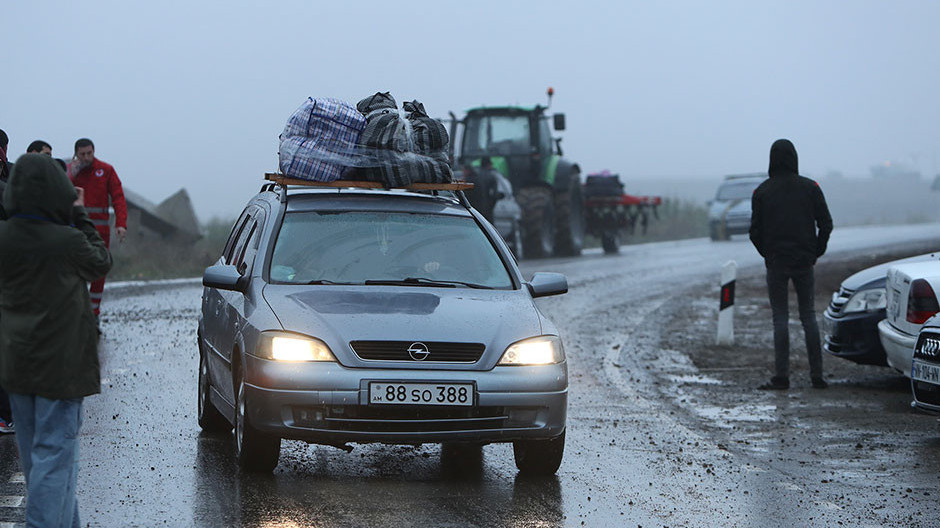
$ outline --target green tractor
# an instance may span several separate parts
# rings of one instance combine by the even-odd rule
[[[452,119],[451,137],[456,139],[457,125],[462,125],[459,155],[455,159],[461,166],[479,166],[484,158],[489,158],[494,168],[511,182],[516,200],[522,210],[523,254],[529,257],[572,256],[581,254],[584,235],[583,200],[579,165],[563,158],[559,138],[552,138],[546,106],[537,105],[533,107],[508,106],[475,108],[468,111],[462,120]],[[554,129],[559,131],[565,128],[564,113],[551,115]],[[550,104],[553,91],[549,88],[548,95]]]

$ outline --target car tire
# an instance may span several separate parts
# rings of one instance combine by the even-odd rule
[[[556,473],[563,459],[565,440],[565,431],[559,436],[545,440],[518,440],[513,442],[514,461],[521,474],[549,476]]]
[[[208,371],[208,359],[204,353],[200,352],[200,356],[198,376],[197,413],[197,420],[200,427],[203,431],[211,433],[219,433],[231,431],[232,425],[219,411],[210,399],[211,386],[209,381],[210,377]]]
[[[246,416],[247,398],[243,372],[239,377],[237,388],[238,392],[236,399],[235,442],[236,457],[241,468],[251,472],[268,473],[272,472],[277,465],[280,451],[281,438],[266,434],[256,430],[249,422]]]

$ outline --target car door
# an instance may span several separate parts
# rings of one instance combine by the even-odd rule
[[[218,371],[220,328],[220,322],[223,300],[222,296],[219,291],[214,288],[205,287],[202,299],[202,322],[201,333],[203,352],[209,354],[210,372]],[[248,220],[248,212],[246,208],[235,222],[220,257],[215,264],[226,264],[241,233]]]
[[[215,328],[216,365],[212,366],[213,383],[226,400],[234,404],[231,370],[232,355],[234,350],[239,329],[240,322],[238,314],[243,311],[244,293],[236,291],[215,290],[219,297]],[[237,235],[223,257],[225,264],[238,267],[238,263],[242,258],[250,236],[255,227],[255,219],[256,207],[249,207],[237,231]]]

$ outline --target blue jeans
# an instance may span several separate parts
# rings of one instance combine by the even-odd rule
[[[78,434],[81,423],[82,398],[59,400],[54,400],[32,395],[8,393],[16,426],[16,438],[27,486],[26,522],[28,527],[75,528],[80,527],[76,490],[79,444]]]
[[[789,330],[788,325],[789,317],[788,284],[792,280],[797,297],[799,316],[803,327],[809,362],[811,378],[823,378],[821,343],[814,305],[814,271],[812,266],[805,267],[767,266],[766,275],[773,322],[776,378],[789,378]]]

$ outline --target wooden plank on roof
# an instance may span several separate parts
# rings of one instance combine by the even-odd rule
[[[273,173],[265,173],[265,179],[281,185],[291,185],[311,187],[330,188],[354,188],[377,189],[386,189],[385,185],[379,182],[347,180],[339,180],[328,182],[321,182],[292,178],[287,177],[281,174]],[[437,190],[448,191],[469,190],[474,187],[474,183],[460,182],[454,182],[452,183],[414,183],[407,186],[398,188],[409,190]]]

